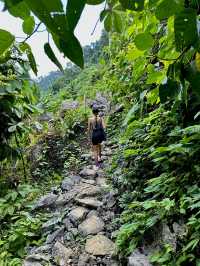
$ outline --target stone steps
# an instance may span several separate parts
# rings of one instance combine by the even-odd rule
[[[109,187],[107,184],[105,175],[103,170],[94,170],[91,165],[86,165],[78,175],[74,175],[69,178],[64,179],[60,187],[54,190],[58,194],[51,193],[41,198],[36,204],[35,211],[41,209],[46,210],[52,214],[52,219],[43,224],[43,229],[46,235],[46,241],[45,245],[38,248],[32,248],[29,255],[24,262],[23,266],[44,266],[47,261],[49,266],[96,266],[119,266],[120,264],[113,259],[115,252],[115,245],[111,238],[112,222],[115,214],[111,210],[115,204],[112,195],[106,191]],[[112,154],[111,148],[105,148],[105,157],[108,158]],[[85,155],[81,157],[88,161],[89,155]],[[54,215],[55,211],[61,215]]]

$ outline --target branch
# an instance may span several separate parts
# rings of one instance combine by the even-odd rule
[[[41,21],[36,27],[35,30],[31,33],[33,34],[28,35],[24,40],[24,41],[21,42],[23,43],[25,42],[30,38],[37,32],[38,32],[39,27],[43,24],[42,23]]]
[[[92,35],[93,35],[100,20],[100,18],[98,18],[98,19],[91,34]],[[105,5],[104,8],[102,12],[107,9],[106,8],[107,3],[105,1]]]
[[[93,35],[100,20],[100,18],[98,18],[98,19],[91,34],[92,35]]]

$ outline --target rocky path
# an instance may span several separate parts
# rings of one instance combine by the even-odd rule
[[[70,265],[77,266],[92,266],[99,265],[116,266],[120,265],[117,261],[116,255],[116,250],[114,242],[114,234],[116,227],[114,222],[115,214],[115,196],[107,183],[105,169],[116,146],[109,146],[104,149],[104,168],[95,171],[90,161],[90,156],[87,154],[81,156],[85,163],[84,167],[79,174],[66,177],[59,187],[52,188],[51,192],[39,199],[34,209],[34,212],[42,211],[49,214],[49,220],[43,224],[42,229],[45,242],[41,247],[33,247],[28,250],[28,255],[24,262],[23,266],[66,266]]]

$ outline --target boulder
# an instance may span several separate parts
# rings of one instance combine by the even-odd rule
[[[34,207],[34,209],[43,208],[52,207],[56,201],[56,200],[58,197],[58,196],[52,193],[50,193],[46,195],[41,197],[38,201]]]
[[[139,250],[135,250],[128,259],[128,266],[152,266],[152,265],[149,260],[148,257],[141,253],[140,252]]]
[[[81,178],[80,176],[74,175],[75,176],[70,176],[62,181],[61,188],[61,189],[65,191],[69,191],[73,186],[74,184],[78,184],[80,182]]]
[[[84,168],[80,173],[81,176],[86,177],[91,177],[95,178],[97,175],[97,171],[93,170],[95,169]]]
[[[69,213],[69,217],[71,221],[76,223],[83,220],[86,216],[88,212],[88,210],[86,208],[82,207],[78,207],[74,209]]]
[[[176,251],[177,242],[176,235],[170,231],[170,229],[168,225],[167,224],[163,224],[162,227],[162,231],[161,240],[164,245],[166,244],[170,244],[170,246],[174,249],[172,250]]]
[[[84,183],[80,183],[82,184],[79,184],[75,186],[74,186],[73,190],[76,190],[77,191],[76,195],[78,196],[76,197],[82,198],[86,196],[96,196],[100,194],[101,192],[101,188],[98,186],[88,184]]]
[[[75,198],[75,201],[79,204],[83,206],[89,206],[87,207],[97,208],[102,206],[102,202],[101,202],[95,198],[90,198],[88,197],[83,199],[77,198]]]
[[[63,244],[57,241],[54,246],[52,250],[52,254],[54,258],[54,261],[60,266],[67,266],[69,265],[69,261],[70,259],[73,255],[73,250],[70,248],[65,247]]]
[[[80,183],[73,186],[73,188],[69,191],[65,193],[60,195],[57,199],[55,203],[56,206],[63,206],[68,202],[76,197],[77,198],[82,198],[88,196],[95,196],[99,194],[100,194],[101,190],[100,187],[99,187],[92,185],[84,183]]]
[[[172,228],[173,226],[173,230],[175,234],[175,235],[181,239],[185,238],[184,237],[187,233],[187,229],[186,225],[182,224],[179,224],[175,222],[174,224],[173,222]]]
[[[76,195],[74,194],[69,191],[69,192],[62,194],[58,197],[55,203],[55,205],[59,207],[60,205],[60,207],[63,206],[71,200]]]
[[[102,231],[104,228],[104,223],[102,219],[97,216],[94,215],[88,218],[84,221],[78,226],[78,229],[81,234],[85,236],[89,235],[93,235],[98,233]]]
[[[109,239],[106,236],[102,235],[96,235],[89,239],[87,239],[85,249],[87,253],[97,256],[113,255],[115,252],[115,244]]]

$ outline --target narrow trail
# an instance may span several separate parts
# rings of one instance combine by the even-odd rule
[[[62,184],[58,187],[52,188],[52,192],[40,198],[34,208],[34,212],[42,211],[49,214],[49,220],[43,224],[42,228],[44,237],[44,244],[39,247],[33,247],[28,250],[28,255],[24,262],[23,266],[66,266],[70,265],[77,266],[102,266],[116,266],[120,265],[115,255],[116,248],[113,239],[116,226],[113,222],[115,215],[116,202],[114,194],[108,184],[106,176],[106,169],[109,165],[111,157],[117,145],[108,145],[104,148],[103,155],[104,162],[102,168],[94,171],[90,154],[82,154],[81,157],[84,162],[84,166],[81,172],[63,179]]]

